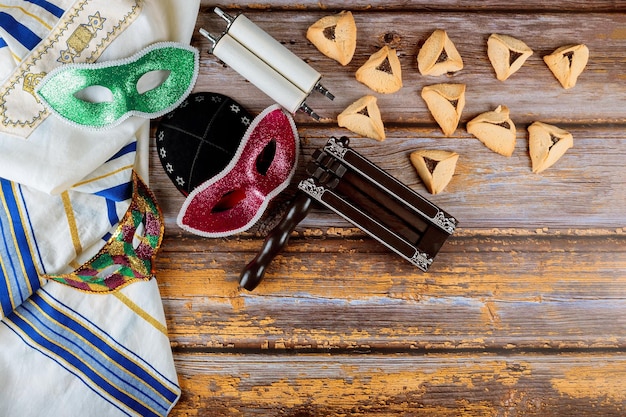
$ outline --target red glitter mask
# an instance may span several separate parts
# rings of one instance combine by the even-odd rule
[[[229,165],[217,175],[194,189],[185,200],[177,219],[178,225],[185,230],[204,237],[223,237],[247,230],[259,220],[265,210],[270,200],[287,187],[295,171],[299,149],[298,133],[292,117],[275,104],[269,107],[256,117],[246,132],[236,153]]]

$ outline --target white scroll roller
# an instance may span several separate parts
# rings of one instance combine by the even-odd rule
[[[244,77],[272,99],[292,113],[301,110],[319,121],[319,117],[304,101],[314,89],[333,101],[334,96],[319,83],[322,75],[244,16],[240,14],[234,18],[216,7],[214,11],[228,22],[228,28],[220,37],[216,37],[201,28],[200,33],[212,42],[213,46],[210,52]]]
[[[275,70],[227,34],[224,34],[216,43],[213,49],[213,54],[222,61],[229,66],[271,98],[290,112],[294,113],[299,110],[308,95],[283,77]]]
[[[231,36],[281,74],[304,92],[309,93],[315,89],[330,98],[335,98],[320,84],[321,74],[241,13],[233,18],[216,6],[215,13],[228,22],[227,34]]]

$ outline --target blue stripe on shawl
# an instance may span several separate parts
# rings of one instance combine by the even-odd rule
[[[134,141],[133,142],[127,145],[122,148],[114,155],[108,160],[105,162],[109,162],[132,152],[136,152],[137,148],[137,143],[138,142]]]
[[[91,327],[94,333],[97,332],[101,333],[110,339],[115,340],[110,335],[94,323],[56,298],[43,288],[42,293],[51,300],[47,303],[60,313],[66,316],[72,315],[76,317],[73,319],[77,324],[86,328]],[[160,386],[161,382],[151,374],[143,368],[150,368],[152,372],[165,381],[171,386],[178,388],[177,383],[171,381],[161,374],[148,363],[144,361],[132,352],[120,345],[116,345],[120,352],[125,350],[125,353],[118,353],[118,355],[123,355],[127,358],[134,357],[136,361],[143,361],[142,367],[137,368],[138,376],[142,379],[150,382],[151,385]],[[174,390],[166,388],[164,384],[160,391],[163,396],[172,401],[176,399],[178,395]]]
[[[89,385],[81,375],[63,364],[62,362],[58,360],[52,355],[42,348],[38,347],[25,337],[19,332],[5,321],[3,319],[0,323],[6,326],[10,330],[28,346],[34,350],[40,353],[59,365],[60,366],[80,380],[92,391],[97,395],[110,404],[125,414],[130,417],[131,415],[107,398],[99,391],[93,387]],[[15,315],[12,315],[11,319],[15,319]]]
[[[142,416],[165,415],[178,396],[170,381],[163,382],[148,371],[145,363],[130,355],[108,335],[96,333],[89,322],[68,313],[72,310],[64,311],[64,306],[44,290],[41,295],[35,294],[10,316],[10,320],[21,330],[30,341],[59,359],[73,369],[73,373],[82,375],[81,380],[89,385],[95,385],[117,401],[136,411]]]
[[[36,322],[37,317],[30,314],[22,315],[23,309],[18,315],[16,309],[16,314],[12,315],[11,320],[23,333],[29,340],[67,364],[66,369],[68,365],[73,369],[73,373],[78,373],[88,380],[92,381],[101,389],[121,403],[126,405],[131,402],[126,395],[99,375],[75,352],[65,349],[60,343],[56,343],[43,335],[39,328],[40,324]],[[141,413],[149,411],[142,408]],[[153,416],[155,413],[146,414]]]
[[[115,202],[119,202],[127,200],[132,197],[132,182],[128,182],[123,184],[122,184],[106,189],[96,192],[95,195],[111,200]]]
[[[27,27],[19,22],[12,16],[4,12],[0,12],[0,27],[4,28],[8,33],[25,47],[30,50],[34,49],[35,47],[42,39],[33,32]]]
[[[0,178],[0,233],[1,237],[0,244],[0,287],[4,287],[0,292],[0,305],[3,311],[3,315],[7,315],[11,311],[10,304],[14,307],[19,305],[35,291],[39,288],[40,284],[38,273],[28,239],[27,232],[24,228],[24,223],[29,223],[28,219],[23,218],[19,207],[18,198],[15,193],[14,184],[7,180]]]
[[[36,5],[44,9],[55,16],[59,18],[63,15],[64,12],[65,11],[56,5],[48,1],[44,0],[26,0],[26,1]]]
[[[115,202],[109,199],[106,199],[107,211],[109,221],[112,226],[117,224],[119,221],[119,217],[117,214],[117,207]]]

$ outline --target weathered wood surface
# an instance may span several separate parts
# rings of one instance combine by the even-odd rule
[[[323,10],[328,11],[348,9],[362,11],[396,10],[403,11],[456,11],[460,10],[473,11],[490,11],[494,10],[505,11],[527,11],[531,12],[542,11],[574,12],[603,11],[613,12],[626,10],[626,3],[621,0],[596,0],[592,2],[583,0],[563,0],[548,2],[541,0],[529,0],[522,2],[513,2],[509,0],[465,1],[437,0],[419,1],[396,0],[375,2],[364,0],[355,0],[348,2],[340,0],[310,1],[270,0],[251,3],[244,1],[217,2],[210,0],[201,0],[201,4],[205,7],[211,7],[217,5],[223,8],[231,8],[235,10],[285,10],[312,11]]]
[[[626,53],[626,2],[531,1],[513,5],[500,1],[456,2],[442,0],[427,2],[351,2],[359,32],[356,56],[346,68],[323,56],[304,37],[307,27],[322,16],[347,7],[341,2],[279,2],[222,4],[245,14],[324,74],[324,83],[337,97],[334,103],[315,95],[308,102],[325,118],[318,124],[300,114],[295,116],[302,142],[302,156],[296,178],[302,178],[304,161],[330,136],[350,135],[354,148],[459,219],[460,227],[444,246],[427,274],[420,272],[335,215],[317,206],[296,229],[285,251],[272,263],[262,284],[252,293],[238,288],[239,271],[252,258],[294,191],[291,187],[274,201],[265,217],[251,231],[224,239],[205,239],[181,232],[174,223],[183,199],[163,173],[154,150],[151,184],[163,207],[167,223],[165,240],[156,266],[183,395],[172,416],[599,416],[626,415]],[[201,71],[196,90],[227,93],[256,114],[273,102],[206,52],[209,43],[196,34],[191,42],[202,50]],[[516,151],[510,159],[493,153],[465,131],[465,121],[500,104],[508,105],[519,130]],[[467,103],[459,130],[450,138],[443,138],[418,93],[424,85],[447,81],[467,83]],[[556,124],[574,133],[574,147],[554,166],[540,175],[531,173],[526,128],[535,119]],[[354,79],[354,73],[369,55],[387,42],[398,49],[405,87],[390,96],[373,93]],[[420,44],[436,28],[446,29],[465,60],[465,69],[452,77],[421,77],[414,61]],[[455,176],[444,193],[429,196],[407,159],[410,151],[422,148],[452,149],[461,155]],[[383,143],[357,137],[336,125],[335,115],[363,94],[376,94],[389,138]],[[497,81],[486,55],[486,38],[494,31],[522,38],[536,53],[506,82]],[[591,61],[574,89],[563,90],[540,58],[563,44],[578,42],[589,45]],[[203,1],[197,25],[219,34],[225,25],[212,11],[213,2]]]
[[[526,416],[549,417],[591,415],[616,417],[625,415],[623,382],[626,377],[626,356],[613,354],[591,355],[506,355],[461,353],[420,356],[394,355],[356,355],[341,357],[326,355],[277,356],[273,355],[181,355],[178,365],[184,376],[180,379],[186,395],[177,410],[181,416],[288,416],[292,417],[325,416],[423,416],[434,417],[471,416]],[[204,388],[206,395],[196,395],[199,386]]]

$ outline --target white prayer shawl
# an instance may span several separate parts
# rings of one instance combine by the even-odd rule
[[[107,61],[127,57],[155,42],[168,41],[189,42],[195,26],[200,0],[125,0],[104,2],[95,0],[5,0],[0,8],[0,319],[0,416],[164,416],[172,409],[180,394],[160,297],[155,279],[135,282],[107,295],[83,292],[57,282],[43,279],[42,275],[72,272],[96,254],[109,239],[128,209],[131,199],[133,170],[147,182],[149,121],[133,116],[111,130],[92,132],[70,126],[53,115],[42,114],[28,91],[34,78],[70,60],[77,62]]]

